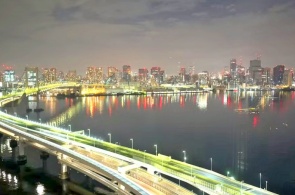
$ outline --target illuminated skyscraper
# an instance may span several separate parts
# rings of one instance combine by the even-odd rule
[[[56,82],[57,78],[57,72],[56,68],[52,68],[48,69],[49,68],[44,68],[42,72],[42,77],[44,82],[49,83]]]
[[[237,60],[235,59],[231,59],[230,62],[230,74],[232,79],[236,79],[237,73]]]
[[[39,82],[38,73],[39,75],[38,67],[25,67],[25,87],[38,87],[39,83]]]
[[[76,72],[76,70],[71,70],[66,74],[65,79],[65,80],[70,81],[75,81],[73,82],[77,81],[77,77],[78,79]]]
[[[103,71],[102,67],[87,67],[86,76],[87,81],[90,83],[101,83],[103,80]]]
[[[189,66],[188,71],[190,72],[188,72],[190,76],[194,75],[195,73],[195,66]]]
[[[138,75],[139,81],[146,81],[148,76],[148,70],[145,68],[140,68],[138,71]]]
[[[90,83],[94,83],[95,77],[95,67],[87,67],[86,76],[87,81]]]
[[[182,82],[186,82],[185,81],[186,70],[185,67],[181,67],[179,73],[180,78]]]
[[[285,69],[283,77],[283,85],[291,87],[290,86],[292,85],[293,79],[293,70],[291,69]]]
[[[123,73],[122,77],[123,81],[127,81],[127,82],[131,81],[131,66],[129,65],[123,65]]]
[[[97,83],[101,83],[103,80],[103,68],[101,67],[97,67],[99,68],[95,68],[95,80]]]
[[[14,82],[15,80],[15,71],[13,70],[5,70],[4,73],[4,81],[8,83],[9,82]]]
[[[57,72],[56,68],[50,68],[49,71],[49,76],[50,82],[56,82],[57,80]]]
[[[107,76],[106,84],[112,83],[116,83],[118,80],[119,76],[119,72],[117,68],[113,67],[108,67],[108,71]]]
[[[274,67],[273,70],[273,81],[274,85],[279,85],[283,84],[283,79],[285,67],[284,65],[278,65]]]
[[[63,81],[65,79],[64,72],[60,71],[59,71],[57,75],[57,80],[59,81]]]
[[[151,73],[150,73],[153,79],[159,84],[163,82],[164,78],[164,71],[160,69],[162,68],[158,67],[152,67],[151,69]]]
[[[209,75],[208,71],[203,71],[200,73],[198,73],[198,81],[199,87],[208,87],[209,83]]]
[[[261,61],[260,59],[256,59],[254,60],[250,60],[249,75],[252,80],[253,84],[261,84],[262,82],[262,72],[263,70],[261,66]]]
[[[267,85],[271,84],[271,79],[272,81],[271,74],[271,68],[265,67],[267,68],[263,68],[262,77],[262,83],[263,85]]]

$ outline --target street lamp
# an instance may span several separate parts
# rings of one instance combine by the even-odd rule
[[[157,146],[157,144],[154,145],[156,152],[156,157],[158,155]]]
[[[268,181],[266,181],[266,191],[267,189],[267,185]]]
[[[69,131],[71,131],[71,124],[69,124],[68,127],[69,127]]]
[[[90,129],[86,129],[88,130],[88,134],[90,138]]]
[[[131,142],[132,148],[133,150],[133,138],[131,138],[130,140]]]
[[[111,142],[111,133],[108,133],[109,139],[110,144]]]
[[[261,187],[261,177],[262,177],[261,173],[259,173],[260,181],[260,189]]]
[[[184,156],[184,162],[186,162],[186,152],[187,151],[183,150]]]
[[[211,166],[211,172],[212,170],[212,162],[213,160],[211,156],[210,160],[211,164],[210,162]]]

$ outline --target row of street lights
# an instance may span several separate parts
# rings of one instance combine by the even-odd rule
[[[187,159],[186,152],[186,151],[184,150],[182,151],[184,156],[183,155],[183,160],[185,163]],[[155,144],[154,143],[155,151],[156,156],[158,156],[158,146],[159,145]],[[214,158],[210,157],[210,169],[212,172],[213,159]],[[130,138],[131,144],[131,148],[134,149],[134,139],[132,138]],[[109,142],[112,143],[112,137],[111,133],[108,133],[109,138]],[[263,174],[259,173],[260,183],[260,189],[261,187],[261,181],[262,175]],[[71,124],[69,124],[68,127],[69,127],[69,131],[71,131]],[[88,130],[88,134],[90,137],[90,129],[86,129]],[[268,181],[266,181],[266,188],[265,188],[267,191],[267,187]],[[227,173],[227,177],[228,177],[230,173],[228,170]],[[26,115],[26,119],[28,120],[28,115]],[[244,181],[241,181],[241,190],[242,188],[242,182]],[[40,124],[41,122],[41,118],[39,118]],[[144,156],[144,163],[145,161],[145,154]],[[14,114],[17,116],[16,111]],[[146,151],[147,150],[144,150],[144,154]],[[7,110],[5,110],[6,112],[7,114]]]
[[[184,150],[182,151],[184,156],[183,155],[183,160],[185,163],[187,159],[186,152],[186,151]],[[158,146],[159,145],[155,144],[154,143],[156,157],[158,154]],[[212,171],[213,158],[211,156],[210,159],[210,170]],[[132,138],[130,138],[131,144],[131,148],[134,149],[134,139]],[[112,142],[111,138],[111,133],[108,133],[109,139],[110,144]],[[260,189],[261,187],[261,181],[262,175],[263,174],[259,173],[260,183]],[[73,130],[71,128],[71,124],[69,124],[68,127],[69,127],[69,131]],[[88,134],[90,137],[90,129],[86,129],[88,130]],[[41,123],[42,122],[41,118],[39,118],[39,122]],[[227,171],[227,178],[229,175],[229,171]],[[266,181],[266,188],[265,188],[267,191],[267,182],[269,181]],[[28,120],[28,115],[26,115],[26,119]],[[17,114],[15,111],[15,116],[17,116]],[[7,113],[7,111],[5,108],[5,112]],[[145,154],[144,156],[144,162],[145,160]],[[146,151],[147,150],[144,150],[144,154]]]
[[[183,156],[183,161],[186,162],[187,158],[185,149],[184,151],[183,149],[184,158]],[[134,139],[132,138],[130,138],[131,144],[131,148],[134,149]],[[158,154],[158,148],[157,144],[154,144],[155,150],[156,157]],[[112,143],[111,140],[112,137],[110,136],[112,136],[111,133],[108,133],[109,138],[109,142]],[[211,164],[210,162],[211,166],[211,170],[212,172],[212,167],[213,159],[211,156],[210,160]],[[143,151],[146,152],[146,150]]]
[[[184,156],[183,155],[183,160],[185,163],[187,159],[186,152],[186,151],[184,150],[182,151]],[[157,144],[154,144],[155,149],[155,153],[157,157],[158,155],[158,148]],[[211,156],[210,159],[210,170],[212,171],[213,158]],[[132,138],[130,138],[131,144],[131,148],[134,149],[134,139]],[[261,184],[262,175],[263,174],[259,173],[260,188],[262,187]],[[111,137],[111,133],[108,133],[109,138],[109,142],[112,143]],[[69,127],[69,131],[73,130],[71,128],[71,124],[69,124],[68,127]],[[268,181],[266,181],[265,188],[267,191],[267,187]],[[90,137],[90,129],[86,129],[88,130],[88,134]],[[228,170],[227,173],[227,177],[228,177],[230,173]],[[26,117],[27,121],[29,118],[29,117],[27,114]],[[40,119],[39,117],[39,122],[42,123],[41,117]],[[17,113],[15,112],[14,113],[14,114],[17,118]],[[242,182],[244,181],[241,181],[241,191],[242,189]],[[144,156],[144,163],[145,161],[145,154]],[[5,108],[5,112],[7,113],[7,111]],[[144,154],[146,151],[147,150],[144,150]]]

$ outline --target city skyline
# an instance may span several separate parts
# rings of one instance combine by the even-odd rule
[[[194,65],[197,72],[204,70],[216,72],[228,66],[231,58],[242,58],[244,67],[249,67],[249,61],[261,55],[262,67],[273,67],[279,64],[284,64],[288,67],[293,68],[294,64],[293,52],[295,48],[294,38],[295,30],[292,20],[295,16],[295,4],[289,0],[278,1],[270,0],[239,2],[228,0],[221,2],[200,0],[142,1],[135,2],[127,0],[123,1],[99,1],[87,0],[74,3],[70,1],[57,1],[39,2],[29,0],[25,2],[7,1],[0,1],[0,22],[2,27],[0,31],[0,64],[13,65],[17,72],[23,72],[25,66],[56,67],[62,71],[75,70],[79,73],[85,72],[86,67],[93,66],[106,68],[110,66],[120,67],[125,64],[130,65],[134,71],[144,67],[149,68],[155,66],[163,67],[168,75],[178,71],[180,66],[188,67]]]

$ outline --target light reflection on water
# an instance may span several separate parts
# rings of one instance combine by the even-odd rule
[[[185,150],[188,158],[188,162],[205,168],[210,168],[210,158],[213,157],[213,170],[225,175],[228,170],[231,176],[257,186],[259,185],[257,178],[258,173],[262,172],[263,181],[268,181],[270,190],[282,190],[287,184],[289,189],[295,189],[294,184],[290,183],[294,178],[287,174],[291,171],[295,171],[295,167],[287,162],[294,162],[295,135],[292,130],[295,126],[294,117],[295,113],[294,92],[254,92],[232,93],[220,92],[215,94],[211,93],[171,95],[137,96],[107,96],[58,99],[54,98],[40,98],[40,106],[46,110],[41,113],[28,113],[30,119],[38,121],[39,118],[52,124],[67,128],[70,123],[73,130],[90,129],[92,136],[101,137],[108,141],[108,133],[112,133],[112,140],[126,146],[130,146],[130,138],[134,138],[135,148],[145,150],[150,153],[154,153],[154,144],[158,144],[160,153],[170,155],[175,159],[181,160],[183,156],[182,150]],[[25,118],[26,101],[23,101],[23,106],[7,108],[9,113],[17,113]],[[248,114],[247,108],[259,108],[259,113]]]

